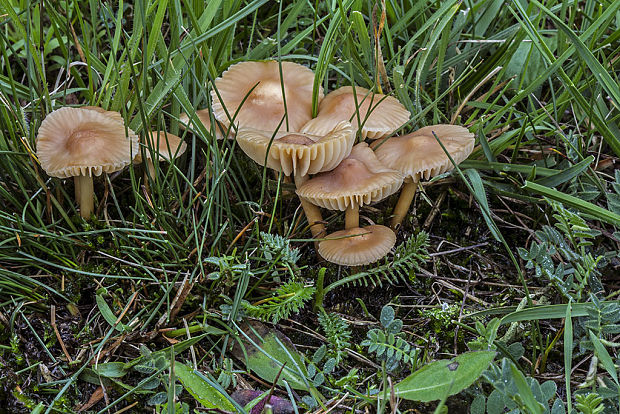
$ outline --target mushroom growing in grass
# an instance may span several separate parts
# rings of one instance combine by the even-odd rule
[[[377,139],[387,137],[409,120],[410,113],[396,98],[376,93],[364,88],[356,86],[354,94],[352,86],[345,86],[327,94],[320,104],[317,117],[307,122],[300,131],[320,135],[330,130],[339,122],[343,120],[350,121],[356,130],[361,125],[361,138]]]
[[[248,127],[266,131],[275,131],[281,123],[279,131],[299,131],[303,125],[312,118],[312,95],[314,79],[314,73],[307,67],[291,62],[264,61],[240,62],[232,66],[215,81],[216,90],[211,91],[213,103],[213,111],[215,118],[225,126],[229,126],[231,118],[240,127]],[[324,136],[336,126],[337,122],[321,134],[313,134]],[[319,102],[323,97],[322,87],[319,91]]]
[[[347,122],[341,122],[332,130],[323,136],[318,136],[300,133],[291,133],[281,132],[275,133],[248,128],[242,128],[238,131],[236,139],[241,149],[251,158],[260,165],[264,165],[277,171],[282,170],[285,176],[293,175],[297,189],[308,180],[308,175],[330,170],[336,167],[351,152],[354,136],[351,125]],[[302,199],[301,203],[313,236],[316,238],[323,235],[325,230],[319,208],[315,205]]]
[[[42,122],[37,134],[37,156],[42,167],[48,175],[60,178],[76,177],[76,192],[79,196],[78,202],[81,216],[88,219],[94,210],[93,176],[98,176],[104,173],[110,173],[120,170],[130,163],[138,151],[137,138],[130,129],[128,138],[124,124],[100,112],[88,109],[65,107],[50,113]]]
[[[450,155],[455,164],[459,164],[473,152],[475,136],[462,126],[440,124],[425,127],[405,136],[389,138],[383,142],[375,141],[373,146],[378,159],[385,165],[398,170],[406,177],[400,197],[394,210],[391,226],[393,230],[397,230],[408,211],[416,191],[420,179],[428,179],[453,169],[454,165],[446,153]],[[437,138],[444,145],[445,151],[437,141]]]
[[[195,114],[206,130],[210,132],[214,132],[214,137],[218,140],[224,139],[225,137],[232,140],[236,137],[233,128],[225,128],[220,122],[216,120],[213,130],[210,116],[210,112],[208,108],[204,109],[195,111]],[[198,130],[193,124],[187,113],[181,113],[179,117],[180,125],[184,130],[187,126],[192,133]]]
[[[181,155],[186,151],[187,145],[180,137],[164,131],[150,131],[150,139],[143,140],[143,144],[145,145],[146,169],[149,176],[152,180],[155,180],[155,168],[152,157],[152,153],[158,156],[158,161],[168,161],[168,162]],[[138,163],[142,162],[142,157],[139,151],[134,159],[134,163]]]
[[[359,207],[379,201],[398,191],[404,181],[401,172],[383,166],[366,143],[361,143],[354,146],[349,156],[342,161],[334,170],[322,173],[309,180],[297,190],[297,194],[303,199],[327,209],[345,211],[345,230],[328,235],[330,239],[319,243],[319,252],[325,259],[340,264],[352,266],[367,264],[375,261],[386,255],[396,242],[393,232],[386,227],[377,225],[359,228]],[[386,233],[392,233],[391,237],[386,237]],[[353,236],[339,239],[345,236]]]

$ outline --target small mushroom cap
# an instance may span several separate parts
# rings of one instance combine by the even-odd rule
[[[298,196],[314,204],[327,209],[344,211],[348,208],[358,207],[382,200],[395,192],[401,187],[404,178],[400,172],[386,167],[381,164],[374,153],[365,142],[354,146],[349,156],[342,161],[334,170],[322,173],[305,182],[297,191]]]
[[[152,144],[153,148],[153,153],[159,153],[159,160],[169,161],[173,158],[181,155],[186,151],[187,145],[181,138],[173,134],[162,131],[150,131],[150,141],[143,138],[142,142],[145,146],[145,155],[147,159],[152,159],[151,151],[149,148]],[[135,164],[142,162],[142,157],[139,150],[134,159]]]
[[[355,94],[352,86],[345,86],[329,93],[321,102],[317,117],[306,123],[300,131],[320,135],[332,129],[334,125],[343,120],[349,121],[356,128],[361,124],[361,138],[377,139],[387,137],[409,120],[410,113],[396,98],[372,92],[362,87],[355,87]],[[357,96],[357,112],[356,109],[355,95]],[[356,116],[359,112],[359,120]]]
[[[407,177],[417,181],[423,178],[428,179],[453,169],[453,164],[433,135],[433,131],[442,143],[457,165],[467,158],[474,149],[475,135],[462,126],[440,124],[422,128],[410,134],[399,137],[392,137],[381,143],[375,141],[377,147],[375,151],[378,159],[384,164],[400,171]]]
[[[220,140],[224,139],[225,134],[228,139],[235,140],[235,135],[234,131],[231,127],[229,132],[228,128],[224,127],[220,122],[216,120],[216,124],[214,129],[216,139]],[[197,110],[195,113],[200,122],[201,122],[207,131],[212,131],[211,126],[211,121],[208,107],[207,109]],[[190,117],[185,113],[181,113],[179,117],[180,125],[184,130],[188,126],[191,132],[196,130],[191,123]],[[229,133],[226,135],[227,131]]]
[[[323,136],[317,136],[299,133],[278,132],[272,140],[273,133],[249,128],[243,128],[239,130],[236,139],[242,150],[251,158],[260,165],[265,165],[265,160],[268,148],[267,167],[276,170],[282,170],[285,175],[303,176],[333,169],[350,153],[354,139],[353,129],[348,122],[340,122],[334,129]]]
[[[78,108],[64,107],[50,113],[42,122],[37,135],[37,156],[43,169],[51,176],[62,178],[82,175],[87,176],[100,176],[103,172],[110,173],[120,170],[130,163],[134,155],[138,153],[138,145],[137,138],[130,129],[128,139],[125,134],[125,125],[97,111]]]
[[[348,266],[357,266],[364,265],[375,262],[388,254],[391,249],[395,245],[396,239],[395,233],[387,227],[379,225],[373,225],[362,228],[356,227],[346,230],[338,231],[328,235],[326,240],[320,241],[318,251],[324,259],[336,264]]]
[[[224,109],[225,106],[228,113],[240,127],[248,127],[268,131],[275,131],[283,118],[285,113],[284,98],[285,98],[288,115],[288,131],[299,131],[302,126],[312,118],[312,97],[314,78],[314,73],[307,67],[291,62],[281,62],[282,68],[282,83],[281,82],[279,63],[275,61],[254,61],[238,63],[232,66],[214,81],[223,102],[219,99],[214,89],[212,93],[214,117],[224,125],[228,126],[230,121]],[[279,130],[286,131],[287,125],[284,120]],[[322,87],[319,91],[319,100],[323,98]],[[334,123],[323,135],[333,129]],[[281,93],[283,82],[285,96]]]
[[[114,111],[109,111],[97,106],[83,106],[79,108],[82,109],[93,110],[100,113],[101,113],[106,116],[119,122],[124,124],[124,120],[120,112]]]

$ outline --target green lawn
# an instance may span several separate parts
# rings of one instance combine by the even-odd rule
[[[262,412],[403,413],[620,413],[619,353],[620,341],[620,168],[620,1],[385,0],[292,1],[150,0],[134,2],[0,0],[0,412],[145,412],[258,412],[268,394],[273,406]],[[233,140],[215,140],[215,128],[183,129],[179,115],[210,107],[215,80],[234,63],[267,59],[299,63],[314,70],[313,109],[316,115],[320,86],[327,92],[351,84],[396,97],[412,115],[397,135],[442,122],[464,126],[476,136],[475,150],[458,168],[421,184],[390,255],[372,265],[345,268],[319,258],[292,183],[249,159]],[[127,127],[139,135],[163,129],[184,139],[188,150],[172,163],[156,162],[153,180],[140,163],[94,179],[94,216],[84,221],[74,200],[73,180],[48,177],[36,156],[37,132],[45,116],[60,107],[88,105],[120,112]],[[360,210],[361,223],[389,224],[398,194]],[[344,213],[322,210],[330,232],[344,227]]]

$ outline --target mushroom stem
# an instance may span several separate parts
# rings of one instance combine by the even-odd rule
[[[79,194],[78,202],[80,210],[80,215],[85,219],[89,219],[94,209],[94,197],[93,180],[92,176],[84,176],[80,175],[75,177],[76,189],[76,194]]]
[[[352,206],[348,208],[347,208],[345,212],[345,229],[348,230],[354,228],[359,227],[359,207],[357,206]]]
[[[146,173],[151,179],[151,180],[155,181],[156,176],[155,175],[155,167],[153,162],[152,159],[148,158],[146,160],[145,166],[146,164]],[[145,179],[147,178],[146,176]]]
[[[418,184],[418,180],[406,180],[404,184],[398,201],[394,209],[393,216],[391,222],[391,226],[392,230],[397,231],[401,224],[408,211],[417,189]]]
[[[301,198],[300,199],[301,203],[309,225],[313,238],[321,238],[326,234],[326,230],[323,221],[321,213],[319,207]],[[300,188],[309,178],[307,174],[303,176],[294,176],[296,188]]]
[[[79,201],[80,197],[80,189],[79,185],[78,178],[76,175],[74,178],[74,190],[75,200],[78,201]]]

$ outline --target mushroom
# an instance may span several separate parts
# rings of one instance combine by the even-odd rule
[[[236,139],[241,149],[251,158],[260,165],[264,165],[277,171],[282,170],[285,176],[293,175],[297,189],[308,180],[308,174],[314,174],[335,168],[351,151],[354,138],[353,130],[349,122],[341,122],[332,130],[323,136],[317,136],[300,133],[288,133],[284,132],[272,133],[249,128],[242,128],[238,131]],[[318,207],[302,199],[301,203],[307,218],[313,237],[318,237],[323,234],[325,230]]]
[[[373,263],[387,255],[395,244],[396,240],[395,234],[390,228],[380,225],[372,225],[361,228],[356,227],[346,230],[337,231],[328,235],[326,240],[321,241],[319,245],[319,254],[325,259],[333,263],[346,266],[359,266]]]
[[[343,120],[350,121],[355,128],[361,126],[361,138],[378,139],[388,136],[409,120],[410,113],[396,98],[376,93],[361,87],[355,87],[355,94],[352,86],[345,86],[329,93],[321,102],[317,117],[307,122],[300,131],[320,135],[332,129],[334,125]]]
[[[145,148],[146,165],[147,173],[152,180],[155,180],[155,169],[152,157],[152,153],[158,155],[158,161],[168,161],[183,154],[186,151],[187,145],[181,138],[173,134],[162,131],[150,131],[150,138],[143,144],[148,148]],[[134,158],[134,162],[138,163],[142,162],[142,157],[139,151]]]
[[[302,185],[297,191],[299,197],[321,207],[333,210],[345,211],[345,229],[359,227],[359,208],[364,205],[379,201],[398,191],[403,182],[403,177],[400,172],[386,167],[380,163],[375,154],[366,143],[359,143],[353,147],[350,154],[333,170],[319,174]]]
[[[395,237],[392,231],[387,227],[375,225],[363,228],[359,228],[359,208],[364,205],[379,201],[396,192],[403,184],[403,176],[397,171],[383,166],[366,143],[361,143],[354,146],[349,156],[342,161],[334,170],[322,173],[309,180],[296,191],[301,199],[328,209],[345,211],[345,230],[328,235],[329,240],[320,241],[319,252],[325,259],[335,263],[353,266],[371,263],[386,255],[395,243]],[[393,234],[386,239],[386,231]],[[332,239],[343,236],[353,236],[340,239]]]
[[[214,137],[218,140],[222,140],[225,137],[232,140],[235,138],[235,134],[232,128],[225,128],[219,121],[215,120],[215,127],[212,129],[209,107],[205,109],[195,111],[195,114],[198,119],[203,125],[208,132],[214,133]],[[192,131],[196,131],[193,127],[192,121],[186,113],[181,113],[179,117],[180,125],[184,130],[186,126]]]
[[[249,127],[266,131],[275,131],[281,123],[280,131],[299,131],[302,126],[312,118],[312,95],[314,79],[314,73],[307,67],[291,62],[264,61],[241,62],[232,66],[215,81],[216,90],[211,91],[213,102],[213,111],[215,118],[228,128],[232,119],[241,127]],[[324,133],[314,135],[325,135],[335,127],[336,123]],[[323,99],[323,92],[321,87],[319,93],[319,100]]]
[[[391,224],[392,229],[395,230],[399,227],[411,204],[420,179],[427,179],[451,170],[454,166],[446,153],[449,153],[454,163],[458,164],[467,158],[473,151],[475,136],[462,126],[440,124],[425,127],[405,136],[389,138],[383,142],[376,141],[373,145],[378,159],[385,165],[398,170],[406,177],[400,197],[395,208]],[[446,150],[438,143],[437,138],[442,143]]]
[[[91,215],[94,207],[93,198],[93,176],[100,176],[103,172],[110,173],[120,170],[130,163],[133,157],[138,151],[137,138],[130,129],[128,138],[123,124],[100,112],[88,109],[65,107],[51,113],[42,121],[37,134],[36,151],[41,166],[49,176],[61,178],[77,177],[76,181],[79,207],[81,216],[87,219]]]

